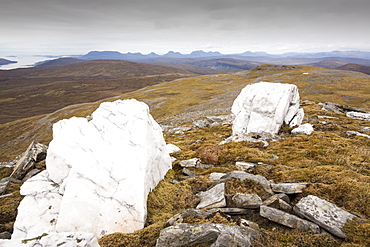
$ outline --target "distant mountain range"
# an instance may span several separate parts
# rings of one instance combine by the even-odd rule
[[[215,74],[232,73],[244,70],[248,70],[256,67],[262,64],[304,65],[334,69],[335,68],[349,70],[356,67],[355,71],[369,73],[367,66],[370,66],[370,52],[354,51],[338,51],[314,53],[286,53],[278,55],[269,54],[265,52],[253,52],[249,51],[239,54],[222,54],[219,52],[205,52],[200,50],[187,54],[182,54],[178,52],[171,51],[163,55],[159,55],[153,52],[145,55],[140,53],[121,53],[117,51],[92,51],[84,55],[68,57],[45,61],[36,65],[38,66],[53,66],[73,64],[82,62],[88,60],[95,60],[110,59],[131,61],[151,64],[181,69],[189,71],[193,73],[204,75],[209,74]],[[347,64],[357,64],[360,66],[343,66]]]
[[[153,52],[144,56],[142,53],[121,53],[117,51],[91,51],[85,55],[79,56],[75,56],[76,58],[88,60],[105,59],[111,59],[134,60],[148,59],[155,58],[193,58],[228,57],[259,57],[282,58],[321,58],[334,57],[351,58],[366,59],[370,59],[370,52],[356,51],[333,51],[329,52],[307,53],[298,53],[294,52],[279,54],[269,54],[265,52],[254,52],[248,51],[243,53],[235,54],[222,54],[219,52],[205,52],[201,50],[191,52],[190,54],[182,54],[178,52],[170,51],[163,55],[159,55]]]
[[[5,59],[0,58],[0,67],[2,65],[6,65],[12,63],[18,63],[15,61],[13,61]]]

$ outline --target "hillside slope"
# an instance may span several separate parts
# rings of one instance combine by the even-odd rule
[[[123,93],[133,91],[146,86],[194,75],[190,72],[179,69],[153,65],[117,60],[99,60],[97,61],[89,61],[59,66],[46,66],[23,69],[18,69],[6,71],[0,71],[0,103],[1,107],[0,118],[0,123],[4,123],[24,118],[46,113],[50,113],[63,107],[79,103],[90,102],[114,96],[120,95]]]
[[[118,99],[125,99],[134,98],[147,103],[151,109],[151,113],[158,122],[165,124],[180,124],[193,121],[202,117],[212,115],[229,114],[232,103],[243,87],[250,83],[261,81],[279,82],[296,84],[299,88],[301,100],[309,100],[317,102],[333,102],[343,105],[358,107],[370,108],[370,99],[368,93],[370,89],[370,76],[361,73],[339,70],[323,69],[306,66],[263,65],[254,69],[233,74],[215,75],[208,75],[174,80],[166,82],[116,96],[105,101],[112,101]],[[61,119],[76,116],[88,116],[98,106],[101,101],[94,103],[87,103],[70,105],[47,115],[31,117],[6,124],[0,125],[0,161],[10,159],[26,148],[27,144],[24,140],[33,140],[47,144],[51,137],[51,124]]]
[[[337,69],[352,71],[355,71],[363,73],[370,75],[370,66],[357,64],[351,63],[350,63],[337,67]]]

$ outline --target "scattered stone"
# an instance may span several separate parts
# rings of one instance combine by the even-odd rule
[[[184,160],[180,161],[179,165],[182,167],[191,168],[189,167],[194,168],[195,168],[199,160],[197,159],[199,158],[191,158],[193,159]]]
[[[272,221],[280,224],[294,229],[298,229],[304,231],[311,231],[315,233],[320,233],[320,229],[319,226],[313,223],[298,217],[277,209],[265,206],[261,206],[260,209],[260,215]]]
[[[281,194],[277,194],[273,195],[280,199],[284,200],[285,202],[290,203],[290,199],[289,196],[285,195],[287,194],[282,193]]]
[[[221,179],[221,176],[222,178],[225,174],[226,176],[226,173],[222,173],[214,172],[209,175],[210,179],[214,180],[212,181],[217,181]]]
[[[41,235],[35,236],[32,238],[24,239],[20,239],[4,240],[4,242],[0,242],[0,246],[15,247],[19,246],[26,247],[32,247],[36,246],[41,247],[62,246],[75,247],[99,247],[98,241],[96,237],[91,233],[79,232],[64,232],[60,233],[45,233]]]
[[[175,225],[182,223],[183,223],[184,219],[189,218],[187,217],[202,218],[206,218],[213,214],[211,213],[213,212],[209,212],[197,209],[189,209],[177,214],[171,218],[166,222],[166,226],[170,226]]]
[[[6,231],[5,232],[1,232],[0,235],[0,239],[11,239],[11,233],[10,233]]]
[[[246,194],[236,193],[232,198],[232,200],[236,206],[236,207],[241,208],[248,208],[246,209],[253,208],[258,208],[262,205],[262,201],[260,197],[258,195],[254,194]]]
[[[255,230],[259,231],[260,229],[258,224],[254,222],[244,219],[241,219],[240,222],[239,226],[240,225],[242,227],[248,227]]]
[[[348,117],[361,120],[370,121],[370,113],[353,112],[352,112],[347,112],[346,115]]]
[[[206,211],[212,213],[221,212],[230,215],[243,215],[249,212],[248,209],[236,208],[211,208],[213,209],[209,209]]]
[[[301,124],[303,117],[303,111],[299,109],[300,105],[300,99],[297,86],[292,84],[287,84],[264,82],[260,82],[258,83],[250,84],[245,87],[234,101],[232,108],[232,112],[235,116],[232,129],[234,135],[254,133],[255,134],[266,133],[273,134],[277,134],[283,122],[292,126]]]
[[[337,117],[330,116],[326,116],[318,115],[317,117],[320,119],[337,119]]]
[[[226,246],[242,246],[249,247],[252,243],[260,234],[259,232],[251,228],[209,223],[202,224],[179,224],[175,226],[171,226],[161,230],[160,235],[156,243],[156,247],[171,247],[196,246],[205,243],[212,244],[211,246],[217,247]]]
[[[272,154],[272,158],[275,159],[279,159],[279,156],[274,154]]]
[[[41,170],[37,169],[33,169],[29,171],[25,176],[22,181],[24,182],[35,175],[41,172]]]
[[[370,127],[365,126],[361,126],[360,129],[362,131],[370,131]]]
[[[186,168],[183,168],[182,173],[189,177],[189,178],[196,177],[197,177],[197,174]]]
[[[301,193],[302,193],[305,188],[307,188],[308,184],[309,183],[279,183],[277,184],[271,184],[272,191],[276,193],[294,194]]]
[[[172,126],[162,125],[163,132],[168,133],[184,134],[184,132],[188,131],[192,128],[191,127],[185,126],[175,126],[177,127]]]
[[[44,145],[39,143],[32,142],[28,147],[27,150],[23,153],[15,166],[13,171],[11,175],[9,176],[11,177],[22,180],[25,175],[26,175],[28,171],[34,168],[35,163],[45,159],[46,156],[47,146]]]
[[[279,137],[279,136],[268,134],[253,135],[247,134],[239,134],[237,135],[233,135],[220,142],[219,145],[223,145],[227,143],[234,142],[240,142],[242,141],[256,143],[262,143],[264,148],[269,146],[269,142],[266,140],[271,140],[276,141],[282,138]]]
[[[247,169],[251,168],[255,167],[255,164],[246,162],[236,162],[236,163],[235,165],[243,170],[249,170]]]
[[[47,170],[40,173],[26,181],[21,188],[21,194],[26,196],[22,201],[19,207],[13,235],[14,239],[22,239],[37,236],[43,233],[58,232],[89,232],[98,238],[106,234],[117,232],[129,233],[143,228],[146,217],[146,202],[148,194],[165,175],[171,167],[170,157],[167,151],[161,128],[150,115],[148,106],[135,100],[117,100],[119,101],[102,103],[92,115],[92,120],[74,117],[70,119],[61,120],[53,125],[53,137],[48,150],[46,161]]]
[[[166,147],[169,154],[171,154],[178,151],[181,151],[181,149],[175,145],[173,144],[167,144]]]
[[[272,196],[263,202],[263,205],[266,206],[272,207],[278,209],[280,209],[284,211],[289,213],[292,212],[293,209],[291,205],[287,202],[282,199],[281,199],[276,195],[274,195]],[[283,193],[282,195],[284,195]]]
[[[224,182],[231,179],[231,178],[235,178],[238,179],[243,182],[245,180],[250,180],[259,183],[266,191],[267,192],[271,194],[274,194],[270,186],[270,182],[264,177],[260,175],[256,175],[248,173],[244,171],[233,171],[229,173],[228,173],[224,176],[221,178],[220,182]]]
[[[314,130],[312,125],[310,123],[306,123],[304,124],[303,124],[292,130],[291,132],[293,135],[297,135],[302,134],[311,135]]]
[[[196,208],[199,209],[205,208],[210,209],[208,208],[224,207],[226,206],[225,191],[225,183],[220,183],[208,190],[207,191],[198,193],[197,195],[200,199],[201,200],[199,204],[198,204]]]
[[[5,192],[7,187],[9,183],[9,181],[5,178],[6,179],[1,179],[0,182],[0,195],[1,195]]]
[[[179,181],[175,179],[171,179],[170,181],[172,184],[176,184],[181,183]]]
[[[338,237],[342,238],[346,238],[345,233],[341,229],[347,221],[352,219],[356,217],[356,216],[336,206],[336,205],[325,200],[312,195],[303,198],[295,205],[294,210],[297,214],[308,219],[313,222],[314,222],[329,232]]]
[[[231,125],[231,123],[233,119],[232,115],[223,115],[221,116],[214,116],[206,117],[206,119],[194,121],[193,124],[194,127],[199,128],[210,127],[214,127],[226,125]]]
[[[346,131],[346,134],[350,136],[350,135],[354,135],[364,137],[370,139],[370,136],[365,134],[359,133],[361,132],[353,131]]]
[[[15,193],[9,193],[11,194],[0,195],[0,199],[8,197],[13,195]]]
[[[340,105],[336,103],[328,102],[324,103],[320,103],[318,104],[323,106],[322,110],[325,110],[332,111],[339,114],[343,113],[352,112],[361,112],[365,113],[367,112],[360,108],[357,108],[344,105]]]

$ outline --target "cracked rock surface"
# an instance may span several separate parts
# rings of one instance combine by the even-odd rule
[[[171,162],[160,127],[149,114],[149,110],[146,104],[133,100],[120,100],[113,102],[104,102],[92,115],[92,120],[74,117],[70,119],[61,120],[53,125],[53,138],[49,147],[46,160],[47,170],[37,175],[25,182],[21,189],[21,194],[26,196],[20,206],[12,239],[23,238],[32,238],[48,232],[88,232],[99,238],[106,234],[116,232],[131,232],[143,228],[146,217],[146,203],[148,193],[162,180],[166,173],[171,167]]]

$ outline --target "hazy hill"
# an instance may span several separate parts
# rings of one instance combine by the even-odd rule
[[[79,103],[90,102],[118,95],[144,87],[162,82],[190,76],[194,75],[187,71],[174,68],[131,62],[120,60],[99,60],[95,61],[88,61],[65,65],[55,66],[45,66],[23,69],[18,69],[6,71],[0,71],[0,103],[1,107],[0,118],[0,123],[4,123],[31,116],[52,112],[66,106]]]
[[[343,62],[332,59],[326,59],[315,63],[307,64],[309,66],[318,67],[329,68],[334,69],[340,66],[347,64],[346,62]]]
[[[66,65],[78,63],[82,62],[86,62],[86,60],[69,57],[62,57],[64,58],[60,58],[52,60],[48,60],[40,63],[35,66],[55,66]]]
[[[350,63],[337,67],[337,69],[353,71],[355,71],[363,73],[368,74],[370,75],[370,66],[363,65],[357,64]]]
[[[12,63],[18,63],[15,61],[8,60],[6,59],[0,58],[0,65],[6,65]]]

